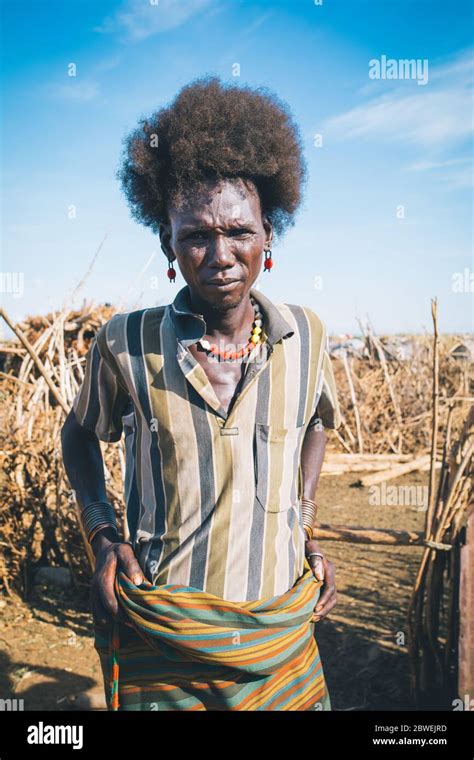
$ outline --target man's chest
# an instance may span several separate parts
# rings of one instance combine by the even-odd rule
[[[245,376],[241,365],[225,372],[216,365],[205,368],[185,345],[164,354],[148,352],[139,371],[135,371],[132,398],[135,411],[136,435],[131,440],[144,489],[147,483],[151,494],[156,494],[157,483],[164,493],[160,500],[175,507],[180,515],[178,522],[195,519],[203,500],[214,508],[223,498],[230,510],[235,496],[240,504],[256,504],[258,516],[262,511],[281,514],[297,503],[296,477],[305,428],[314,410],[315,398],[315,376],[309,363],[304,364],[281,343],[247,366]]]
[[[228,415],[234,402],[238,396],[242,387],[246,372],[250,366],[246,363],[241,361],[228,362],[215,359],[206,352],[199,349],[198,345],[192,345],[189,350],[196,361],[204,371],[221,406]]]
[[[215,441],[227,435],[240,435],[250,442],[265,428],[269,434],[274,430],[280,439],[286,431],[300,430],[308,422],[314,409],[315,397],[315,378],[311,368],[298,360],[298,356],[289,355],[284,345],[278,344],[271,350],[262,348],[248,363],[209,361],[206,354],[185,346],[162,353],[148,352],[143,358],[140,366],[135,362],[134,372],[129,381],[137,425],[143,432],[141,437],[144,442],[151,431],[150,446],[158,443],[164,453],[178,449],[187,449],[190,443],[198,446],[210,436]]]

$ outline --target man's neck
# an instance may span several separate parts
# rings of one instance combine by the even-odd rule
[[[249,293],[245,295],[241,302],[233,307],[221,310],[215,309],[197,296],[189,289],[191,307],[194,312],[203,316],[206,324],[206,334],[215,338],[221,337],[230,340],[238,338],[243,334],[248,332],[255,317],[255,313],[251,303]]]

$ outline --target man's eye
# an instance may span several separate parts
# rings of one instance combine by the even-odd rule
[[[195,231],[197,232],[190,233],[188,236],[189,239],[204,239],[205,237],[205,233],[201,231]]]
[[[230,230],[229,235],[235,237],[244,237],[249,235],[252,233],[248,230],[243,228],[238,229]]]

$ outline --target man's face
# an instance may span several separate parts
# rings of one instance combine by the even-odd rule
[[[271,224],[262,215],[259,196],[254,186],[241,181],[224,180],[206,185],[205,191],[193,196],[183,208],[169,208],[169,223],[160,229],[160,239],[165,253],[171,260],[175,256],[183,276],[190,288],[193,297],[197,302],[201,301],[219,310],[235,307],[249,291],[262,269],[262,253],[265,247],[270,247],[272,236]]]

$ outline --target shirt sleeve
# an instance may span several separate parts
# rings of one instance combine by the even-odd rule
[[[104,344],[106,325],[104,325],[95,336],[87,354],[84,379],[73,402],[73,407],[78,423],[87,430],[94,432],[98,439],[108,442],[114,442],[120,440],[123,430],[123,422],[122,417],[129,407],[130,396],[116,370],[112,368],[110,358],[106,359],[104,355],[105,349],[99,346]]]
[[[329,342],[326,336],[326,340],[321,371],[318,384],[318,390],[319,398],[315,412],[308,425],[310,427],[317,425],[321,425],[325,428],[336,429],[342,424],[342,418],[338,398],[333,366],[329,353]]]

